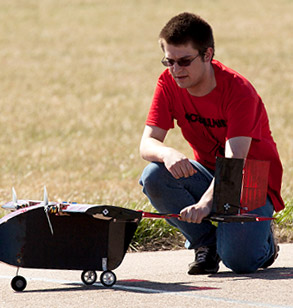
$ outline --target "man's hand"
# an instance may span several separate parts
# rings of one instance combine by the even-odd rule
[[[164,152],[163,157],[163,161],[168,171],[172,174],[174,178],[178,179],[184,177],[186,178],[193,175],[197,172],[192,165],[187,157],[183,154],[172,148],[166,148],[162,151]]]
[[[181,210],[180,215],[180,220],[185,221],[191,223],[201,223],[203,219],[209,215],[212,209],[213,203],[214,178],[209,187],[206,191],[201,198],[198,203],[188,206]]]
[[[177,179],[184,177],[188,177],[193,175],[197,172],[186,156],[173,148],[167,146],[163,143],[166,135],[167,131],[158,127],[154,126],[146,126],[141,140],[140,149],[141,157],[149,161],[163,162],[170,173]]]
[[[187,207],[180,211],[180,220],[185,221],[191,223],[198,223],[198,224],[202,222],[203,218],[207,217],[210,214],[211,210],[211,202],[207,203],[200,200],[198,203]]]

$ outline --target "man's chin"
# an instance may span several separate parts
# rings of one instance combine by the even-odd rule
[[[181,88],[187,88],[188,87],[186,83],[179,80],[180,81],[176,80],[175,80],[177,85]]]

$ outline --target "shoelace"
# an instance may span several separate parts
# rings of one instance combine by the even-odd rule
[[[198,249],[196,253],[196,259],[198,263],[201,263],[206,261],[206,258],[209,251],[209,248],[207,247],[202,247],[198,248]]]

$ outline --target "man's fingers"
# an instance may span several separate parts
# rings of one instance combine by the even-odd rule
[[[197,173],[197,172],[190,163],[191,162],[181,162],[171,167],[170,170],[171,174],[177,179],[184,177],[187,178]]]
[[[183,170],[182,169],[185,178],[192,176],[196,173],[197,173],[197,172],[189,162],[188,164],[184,165]]]
[[[180,219],[181,221],[185,221],[189,223],[201,223],[202,219],[202,217],[200,217],[200,213],[198,209],[194,206],[190,206],[185,208],[180,212]]]
[[[197,170],[193,168],[192,164],[191,167],[189,170],[189,176],[191,176],[197,173]]]

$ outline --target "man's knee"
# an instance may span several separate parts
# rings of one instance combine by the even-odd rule
[[[155,162],[148,164],[145,168],[142,174],[139,182],[143,187],[143,191],[153,195],[160,191],[160,186],[164,183],[163,179],[166,172],[167,171],[163,163],[158,163]]]
[[[240,257],[237,253],[233,254],[234,253],[227,255],[220,255],[221,258],[226,267],[230,268],[232,271],[238,274],[251,273],[255,272],[259,267],[258,262],[258,260],[253,256],[248,253],[245,255],[241,255]]]

